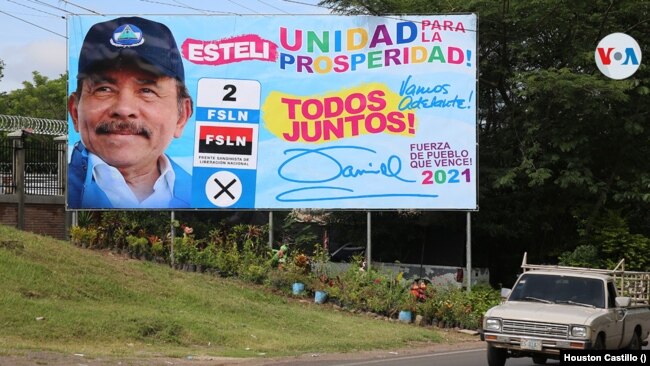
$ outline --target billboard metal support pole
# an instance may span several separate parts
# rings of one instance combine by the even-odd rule
[[[367,271],[370,271],[371,267],[371,248],[372,244],[371,237],[371,213],[369,210],[367,213],[367,240],[366,261],[366,266]]]
[[[471,292],[472,270],[472,255],[471,248],[472,250],[471,241],[471,212],[468,211],[466,217],[466,266],[467,277],[466,275],[467,281],[467,292]]]
[[[174,251],[175,231],[175,224],[174,226],[175,218],[175,212],[171,210],[171,223],[170,221],[171,228],[170,235],[171,239],[170,252],[170,260],[172,268],[173,268],[175,264]]]
[[[269,244],[268,244],[271,249],[273,248],[274,235],[273,218],[273,211],[269,211]]]

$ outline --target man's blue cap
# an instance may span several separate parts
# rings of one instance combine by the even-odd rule
[[[80,53],[78,68],[78,79],[96,71],[118,67],[134,62],[141,69],[159,75],[165,75],[184,82],[184,70],[182,60],[175,40],[169,28],[163,24],[139,17],[122,17],[93,25],[86,35]]]

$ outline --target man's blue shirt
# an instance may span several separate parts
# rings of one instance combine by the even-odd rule
[[[99,209],[106,208],[114,208],[106,194],[99,186],[92,175],[92,170],[89,163],[89,152],[81,142],[77,142],[74,146],[69,165],[68,166],[68,191],[67,196],[68,208],[95,208]],[[177,164],[173,160],[169,159],[170,163],[175,175],[175,181],[173,187],[173,196],[167,208],[189,208],[191,205],[191,175],[189,174]],[[132,207],[135,208],[148,208],[146,207]]]

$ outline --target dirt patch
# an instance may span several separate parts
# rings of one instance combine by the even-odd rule
[[[391,350],[385,350],[367,351],[343,354],[316,354],[312,353],[293,357],[273,358],[235,358],[200,356],[189,356],[185,358],[143,357],[125,357],[121,358],[109,357],[91,357],[81,354],[65,354],[50,352],[32,351],[21,354],[0,356],[0,365],[23,366],[123,366],[223,366],[227,365],[250,366],[294,364],[308,364],[312,362],[347,360],[385,359],[391,357],[478,348],[484,347],[484,343],[478,340],[478,336],[461,333],[455,330],[439,330],[445,342],[436,344],[415,344],[406,348]]]

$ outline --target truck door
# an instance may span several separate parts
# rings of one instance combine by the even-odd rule
[[[625,329],[625,319],[626,309],[616,307],[615,301],[616,295],[616,290],[614,284],[611,282],[607,282],[607,305],[608,311],[607,315],[608,319],[608,324],[605,328],[606,336],[605,345],[606,349],[618,349],[621,343]]]

